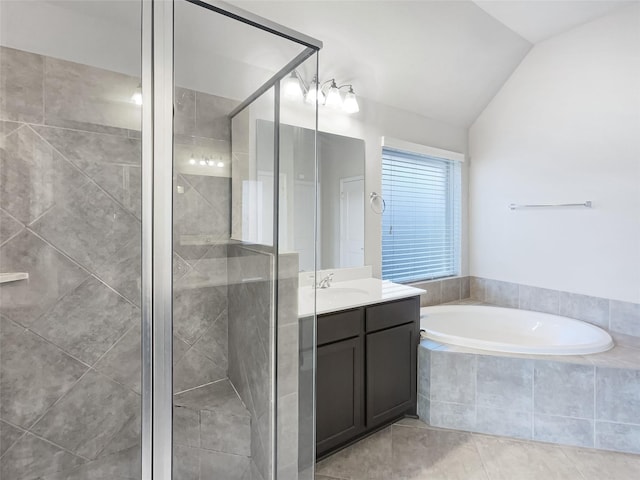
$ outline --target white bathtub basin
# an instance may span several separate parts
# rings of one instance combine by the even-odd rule
[[[608,350],[614,346],[611,336],[599,327],[580,321],[565,317],[523,310],[487,306],[467,305],[448,305],[422,308],[420,322],[424,337],[443,343],[484,350],[513,353],[549,355],[581,355],[602,352]]]

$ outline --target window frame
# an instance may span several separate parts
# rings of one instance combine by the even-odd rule
[[[446,190],[444,194],[443,235],[446,247],[442,247],[443,251],[449,248],[452,253],[447,260],[451,263],[451,267],[445,271],[430,273],[426,270],[423,275],[413,275],[409,273],[402,276],[385,270],[384,264],[385,252],[385,223],[383,211],[381,222],[381,275],[383,280],[390,280],[396,283],[411,284],[457,277],[461,275],[462,261],[462,165],[464,158],[462,154],[420,145],[409,144],[405,142],[395,141],[390,146],[383,138],[381,168],[381,183],[384,198],[386,189],[384,180],[390,175],[385,173],[385,164],[390,165],[394,160],[388,157],[394,156],[404,158],[410,161],[428,161],[431,167],[441,167],[445,177],[443,184]],[[387,195],[386,202],[392,206],[393,198]],[[429,261],[426,252],[421,258]],[[428,269],[429,264],[423,268]]]

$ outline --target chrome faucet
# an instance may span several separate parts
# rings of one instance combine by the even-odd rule
[[[330,287],[334,276],[334,273],[330,273],[323,277],[320,281],[316,286],[318,288],[325,289]]]

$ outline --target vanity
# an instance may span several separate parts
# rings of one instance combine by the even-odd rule
[[[417,347],[419,340],[419,296],[424,290],[371,278],[335,282],[330,288],[316,290],[317,325],[316,382],[316,455],[318,460],[406,415],[416,415],[416,389]],[[307,286],[300,289],[301,306],[313,293],[313,287]]]

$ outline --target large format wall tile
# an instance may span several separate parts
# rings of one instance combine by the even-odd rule
[[[42,123],[44,110],[43,105],[43,88],[44,60],[42,56],[10,48],[0,47],[0,115],[3,119],[37,123]]]
[[[560,315],[585,321],[597,325],[606,329],[609,323],[609,301],[605,299],[601,298],[565,292],[560,292]]]
[[[1,420],[0,421],[0,457],[6,452],[8,448],[12,446],[25,432]]]
[[[430,397],[431,401],[467,404],[474,404],[476,400],[476,386],[477,356],[470,354],[452,354],[445,352],[432,351],[430,360],[431,366],[431,370],[430,389],[431,393]]]
[[[43,140],[28,126],[23,126],[6,137],[4,150],[0,150],[0,187],[2,206],[11,215],[25,224],[31,223],[56,204],[62,202],[74,190],[87,182],[87,178]]]
[[[95,458],[123,428],[128,423],[137,416],[139,408],[139,396],[97,372],[89,371],[78,383],[75,387],[52,408],[46,414],[33,428],[33,432],[77,454],[87,458]]]
[[[92,271],[109,261],[114,262],[118,260],[116,255],[121,249],[140,229],[140,222],[110,198],[94,184],[90,183],[74,191],[31,226],[36,232],[79,263]]]
[[[4,319],[0,319],[0,417],[14,424],[28,429],[52,405],[73,386],[76,381],[87,371],[87,366],[70,357],[61,350],[46,342],[36,335]]]
[[[114,380],[130,388],[136,392],[141,394],[141,334],[140,321],[135,324],[94,366],[95,369]]]
[[[594,421],[582,418],[576,418],[564,417],[536,414],[534,417],[534,439],[539,441],[587,447],[594,447]]]
[[[628,335],[640,337],[640,304],[610,300],[610,329],[615,332],[619,332]]]
[[[44,476],[41,480],[135,480],[140,479],[141,473],[141,459],[140,446],[135,446],[108,456],[103,456],[95,460],[84,463],[77,467],[60,471],[54,474]]]
[[[98,277],[108,285],[137,306],[140,306],[141,300],[141,232],[136,231],[132,239],[120,249],[110,261],[97,267],[95,272]]]
[[[190,237],[197,236],[205,238],[210,242],[220,242],[229,240],[229,210],[228,203],[218,202],[211,204],[194,188],[184,181],[184,193],[176,194],[174,198],[174,212],[175,248],[178,254],[182,255],[179,247],[188,242]],[[229,182],[227,178],[209,177],[220,180],[220,189],[225,191],[228,197]]]
[[[140,81],[138,78],[85,65],[47,57],[45,61],[45,80],[44,84],[45,102],[45,122],[49,125],[68,127],[92,131],[111,132],[121,129],[139,130],[141,122],[141,108],[130,101]],[[78,102],[78,98],[82,98],[83,102]]]
[[[213,324],[200,338],[193,346],[194,349],[211,360],[226,372],[228,367],[228,346],[227,342],[228,328],[228,319],[227,312],[223,311],[218,317]]]
[[[532,430],[533,414],[530,412],[526,412],[502,409],[497,409],[485,407],[477,407],[476,416],[476,423],[473,430],[484,433],[527,439],[532,438]]]
[[[223,366],[219,366],[208,358],[201,354],[192,347],[174,367],[173,374],[173,388],[174,392],[179,392],[227,378],[226,377],[226,370]]]
[[[64,297],[53,308],[34,323],[32,327],[34,331],[74,356],[89,364],[94,364],[140,317],[139,309],[118,295],[93,276],[75,290]]]
[[[29,272],[29,282],[13,282],[0,286],[0,302],[3,314],[23,325],[28,326],[38,317],[53,306],[58,299],[77,287],[89,274],[84,270],[27,230],[25,230],[0,247],[0,263],[3,271],[12,272]]]
[[[534,412],[550,415],[585,418],[594,418],[594,397],[595,368],[591,366],[562,363],[551,361],[535,362],[534,369]]]
[[[140,218],[141,214],[141,144],[140,140],[118,135],[107,135],[66,129],[46,127],[33,127],[51,145],[67,159],[83,171],[118,201],[124,208]]]
[[[457,429],[469,431],[473,430],[475,426],[476,416],[476,405],[437,402],[433,400],[429,402],[429,416],[431,425],[444,428]]]
[[[596,367],[596,419],[613,422],[639,424],[638,413],[640,411],[640,370],[621,369]]]
[[[10,480],[35,480],[60,471],[66,470],[83,463],[83,459],[64,450],[31,434],[27,434],[5,453],[0,464],[0,478]]]
[[[19,233],[24,227],[20,222],[15,219],[6,212],[0,208],[0,245],[4,244],[7,241],[12,237]]]
[[[596,424],[596,447],[603,449],[620,451],[640,454],[640,425],[624,424],[619,423],[603,422],[598,421]]]
[[[552,314],[558,314],[559,310],[560,292],[542,288],[520,285],[519,288],[519,308],[522,309],[535,311]]]
[[[494,280],[485,279],[484,285],[485,291],[485,296],[484,301],[496,305],[506,307],[517,308],[519,300],[519,292],[518,285],[513,283]]]
[[[229,114],[239,103],[233,100],[200,92],[196,92],[196,135],[198,136],[224,140],[228,141],[231,137],[231,121]]]
[[[189,273],[174,286],[174,305],[173,309],[174,319],[174,332],[191,345],[197,342],[200,337],[206,333],[220,315],[226,311],[226,287],[210,287],[192,288],[188,286]]]
[[[527,412],[531,412],[533,407],[532,403],[533,377],[533,361],[503,357],[496,357],[481,355],[478,358],[477,399],[478,405]]]
[[[174,135],[195,135],[196,113],[196,92],[192,90],[176,87],[174,93]]]

